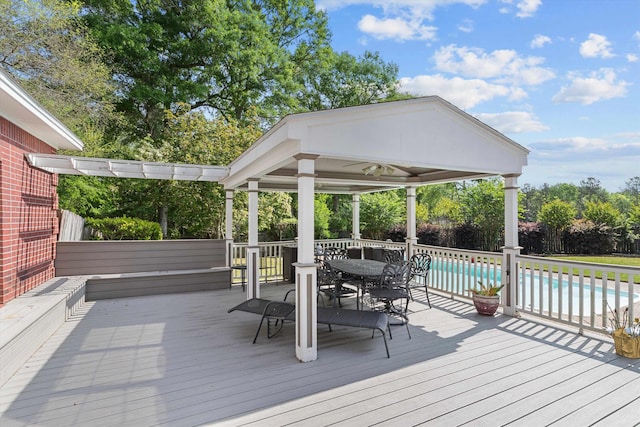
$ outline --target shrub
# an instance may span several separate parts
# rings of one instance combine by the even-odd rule
[[[588,254],[603,254],[612,253],[614,246],[614,232],[612,228],[603,224],[595,224],[588,220],[581,219],[573,221],[572,225],[564,233],[565,248],[567,253]]]
[[[458,225],[454,228],[455,244],[455,248],[470,249],[477,249],[481,248],[481,240],[480,235],[479,228],[473,224],[469,223],[465,223]]]
[[[421,244],[437,246],[445,246],[446,240],[443,229],[441,226],[434,224],[423,224],[418,228],[417,233],[418,243]]]
[[[536,222],[522,222],[518,224],[518,238],[519,244],[523,247],[522,252],[524,254],[529,254],[531,253],[540,254],[544,252],[544,241],[546,234],[545,228],[543,224]]]
[[[92,234],[96,240],[162,240],[162,233],[160,224],[136,218],[120,217],[122,218],[112,218],[96,219],[90,218],[86,219],[86,224],[94,230]]]
[[[385,240],[389,239],[395,242],[404,242],[406,238],[406,224],[396,224],[385,232],[384,238]]]

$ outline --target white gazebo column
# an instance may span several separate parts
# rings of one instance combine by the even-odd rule
[[[352,239],[354,243],[359,241],[361,237],[360,230],[360,223],[359,219],[360,215],[360,194],[353,194],[352,197]]]
[[[259,278],[260,256],[258,242],[258,180],[248,180],[248,243],[246,251],[247,277],[247,282],[246,295],[247,299],[256,298],[260,298]]]
[[[416,187],[406,187],[406,204],[407,208],[406,215],[406,230],[407,260],[413,255],[413,247],[417,244],[416,229]]]
[[[225,262],[228,267],[232,267],[233,261],[233,204],[234,190],[226,190],[225,209],[225,231],[226,253],[226,257]]]
[[[309,362],[317,359],[317,272],[314,260],[314,192],[315,170],[315,156],[300,154],[295,157],[298,163],[298,173],[297,177],[298,187],[298,262],[294,264],[296,268],[296,356],[301,362]]]
[[[518,271],[517,267],[516,256],[520,254],[521,247],[518,246],[518,195],[517,174],[511,175],[504,175],[505,219],[505,245],[503,248],[502,271],[501,273],[504,286],[502,294],[503,314],[514,316],[517,315],[516,305],[516,301],[518,282]]]

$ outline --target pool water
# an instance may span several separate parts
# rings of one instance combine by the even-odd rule
[[[558,301],[562,302],[561,310],[562,314],[568,314],[570,300],[572,304],[572,315],[578,315],[580,308],[580,301],[583,301],[583,314],[588,315],[591,311],[592,288],[589,284],[584,284],[582,299],[580,295],[580,285],[574,282],[570,287],[567,280],[560,281],[554,278],[551,285],[552,298],[551,311],[557,314],[560,306]],[[499,283],[501,279],[501,272],[499,268],[494,272],[493,268],[481,268],[475,264],[450,263],[434,260],[431,270],[448,272],[454,274],[459,274],[469,277],[471,281],[476,279],[485,283]],[[525,298],[527,310],[540,310],[540,287],[538,274],[534,274],[533,281],[530,274],[526,274],[526,282],[527,288]],[[601,286],[595,286],[593,290],[595,314],[602,314],[604,307],[606,311],[606,301],[611,306],[615,306],[615,289],[611,288],[611,283],[606,290],[606,300]],[[543,276],[542,282],[543,310],[549,310],[549,284],[548,277]],[[629,301],[629,292],[620,290],[620,306],[627,306]],[[633,303],[640,301],[640,294],[633,293]],[[533,297],[531,293],[531,284],[533,288]],[[474,283],[469,287],[475,287]],[[521,305],[521,298],[518,305]],[[574,276],[574,281],[578,279]],[[521,292],[521,288],[517,291]]]

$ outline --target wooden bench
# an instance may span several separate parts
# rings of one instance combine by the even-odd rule
[[[213,268],[161,271],[151,271],[124,273],[101,274],[86,276],[86,301],[92,301],[106,299],[164,294],[225,289],[229,288],[231,281],[231,269],[227,267],[211,267]]]
[[[388,359],[390,357],[385,330],[389,330],[389,323],[387,315],[381,312],[348,309],[340,308],[317,307],[317,322],[322,324],[361,328],[376,330],[381,332],[384,342],[386,352]],[[228,310],[229,313],[235,311],[241,311],[260,315],[261,319],[253,341],[255,343],[265,319],[267,320],[267,334],[268,338],[272,338],[280,332],[284,321],[295,321],[295,305],[291,303],[283,301],[275,301],[257,298],[252,298],[237,305]],[[275,332],[271,331],[271,320],[275,320]]]

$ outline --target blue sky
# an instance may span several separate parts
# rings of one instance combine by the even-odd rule
[[[528,183],[535,186],[565,182],[577,184],[588,177],[596,177],[609,192],[619,191],[628,179],[640,175],[640,0],[316,0],[317,7],[327,11],[333,36],[332,48],[358,56],[367,50],[380,52],[384,60],[398,65],[401,89],[416,95],[438,95],[493,127],[532,151],[519,184]]]

